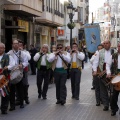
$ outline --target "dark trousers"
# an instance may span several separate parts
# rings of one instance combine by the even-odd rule
[[[29,72],[25,71],[23,73],[23,80],[22,78],[23,86],[24,96],[24,100],[28,100],[29,96],[28,98],[28,90],[29,86],[28,79],[28,73]],[[20,100],[19,96],[20,96],[17,91],[17,90],[16,88],[16,93],[17,101],[19,101]]]
[[[71,71],[71,85],[72,93],[72,97],[79,98],[80,88],[81,75],[81,71],[80,70],[76,68],[72,68]]]
[[[54,76],[56,88],[56,98],[59,102],[60,101],[66,102],[67,91],[66,86],[67,77],[67,73],[54,72]]]
[[[38,70],[37,73],[37,83],[38,93],[41,97],[41,95],[44,97],[46,97],[48,88],[49,80],[49,70],[44,70],[46,71],[40,70]],[[43,89],[42,87],[43,79],[44,80]]]
[[[36,74],[36,63],[33,61],[31,61],[30,64],[32,74]]]
[[[23,105],[24,95],[23,83],[22,80],[20,82],[14,85],[15,84],[11,84],[10,87],[10,107],[15,107],[15,96],[16,90],[17,90],[19,97],[20,101],[20,105]]]
[[[93,76],[93,84],[94,82],[95,91],[96,103],[100,103],[100,78],[99,80],[98,76]]]
[[[28,100],[29,96],[28,98],[28,90],[29,86],[28,79],[28,73],[29,72],[25,71],[22,73],[24,74],[22,82],[23,82],[24,95],[24,100]]]
[[[108,90],[107,87],[103,81],[105,80],[101,79],[99,80],[100,82],[99,81],[100,85],[100,95],[104,106],[110,107],[109,106],[109,102],[110,102],[108,94]]]
[[[1,111],[7,111],[9,103],[9,95],[8,95],[4,97],[2,95],[1,97]]]
[[[117,111],[118,107],[118,104],[117,106],[118,99],[119,91],[116,91],[114,88],[113,91],[113,95],[112,96],[110,106],[111,104],[111,110],[113,111]]]

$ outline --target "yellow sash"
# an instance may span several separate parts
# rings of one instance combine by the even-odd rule
[[[76,62],[72,62],[71,68],[72,67],[73,68],[77,68],[77,63]]]

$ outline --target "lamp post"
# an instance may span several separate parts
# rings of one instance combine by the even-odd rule
[[[67,7],[67,12],[69,15],[70,23],[67,24],[67,25],[70,30],[70,46],[72,49],[72,30],[75,26],[75,23],[73,21],[73,17],[75,13],[75,7],[74,9],[73,5],[71,1]]]

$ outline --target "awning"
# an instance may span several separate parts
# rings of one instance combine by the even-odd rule
[[[11,29],[25,29],[25,26],[2,26],[2,28]]]

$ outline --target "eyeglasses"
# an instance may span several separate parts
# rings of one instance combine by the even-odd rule
[[[62,47],[57,47],[57,49],[62,49]]]

